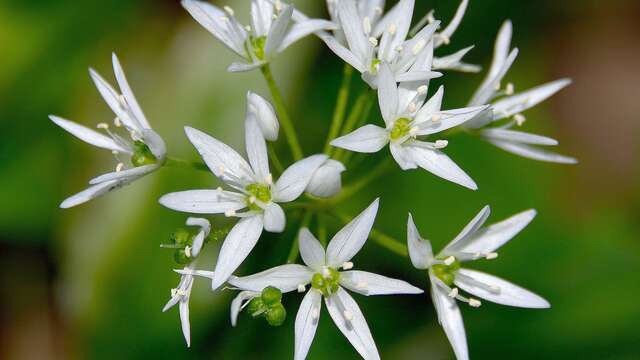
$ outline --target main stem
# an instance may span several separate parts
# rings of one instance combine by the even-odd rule
[[[165,166],[171,167],[175,167],[184,168],[202,171],[209,171],[207,165],[201,162],[193,162],[175,158],[167,157],[166,159]]]
[[[303,158],[303,153],[297,137],[295,129],[284,104],[282,96],[273,76],[269,65],[267,64],[261,67],[261,71],[266,81],[272,96],[276,111],[278,115],[280,123],[282,126],[284,133],[292,152],[293,157],[296,161]]]
[[[331,125],[324,148],[324,152],[330,156],[332,151],[332,148],[330,144],[332,140],[338,136],[343,123],[350,90],[353,68],[349,64],[345,63],[343,71],[343,79],[339,91]]]

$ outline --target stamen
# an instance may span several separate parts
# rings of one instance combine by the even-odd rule
[[[426,94],[428,90],[428,86],[427,85],[423,85],[419,87],[418,88],[417,90],[419,95],[424,95]]]
[[[229,18],[225,16],[221,16],[220,19],[222,22],[228,22],[229,20]]]
[[[372,44],[373,46],[377,46],[378,45],[378,41],[377,39],[373,37],[369,37],[369,39],[368,39],[371,45]]]
[[[379,6],[376,6],[374,9],[375,12],[379,15],[381,15],[383,13],[383,9]]]
[[[227,217],[232,217],[236,215],[236,211],[234,210],[229,210],[225,211],[224,215]]]
[[[353,319],[353,315],[350,311],[346,310],[343,313],[344,316],[347,321],[352,321]]]
[[[392,23],[388,28],[388,30],[389,34],[394,35],[396,33],[397,29],[397,27],[395,23]]]
[[[311,311],[311,315],[312,319],[317,320],[319,317],[320,313],[320,309],[316,307],[313,307]]]
[[[185,251],[185,255],[188,257],[192,257],[192,253],[191,248],[190,246],[186,246],[184,250]]]
[[[415,136],[418,132],[419,131],[419,127],[415,126],[414,126],[410,128],[409,133],[410,136]]]
[[[452,265],[455,261],[456,260],[454,256],[450,256],[445,259],[444,260],[444,264],[448,266]]]
[[[328,278],[331,274],[330,270],[326,267],[325,266],[322,270],[322,272],[325,278]]]
[[[493,252],[486,254],[485,257],[488,261],[489,260],[496,259],[498,257],[498,253],[494,252]]]
[[[119,117],[115,117],[114,121],[114,125],[117,127],[121,127],[122,125],[122,123]]]
[[[522,126],[526,120],[526,118],[524,115],[520,114],[515,114],[513,117],[517,125],[518,126]]]
[[[450,43],[450,38],[448,36],[440,34],[436,35],[439,37],[444,45],[449,45]]]
[[[246,25],[245,28],[246,31],[251,32],[252,30],[251,26],[250,25]]]
[[[410,102],[408,106],[408,108],[410,112],[410,113],[414,113],[417,109],[417,105],[414,102]]]
[[[505,94],[508,95],[513,95],[515,90],[514,85],[513,83],[508,83],[505,90]]]
[[[274,6],[275,4],[275,8],[277,12],[278,12],[282,11],[282,7],[283,8],[281,0],[276,0]]]
[[[121,162],[117,164],[115,170],[117,172],[121,172],[124,167],[124,163]]]
[[[342,265],[343,270],[349,270],[353,268],[354,266],[353,262],[344,262]]]
[[[470,298],[468,304],[472,307],[477,308],[481,306],[481,302],[479,300],[472,298]]]
[[[418,55],[418,53],[420,53],[426,45],[426,41],[423,39],[421,39],[413,46],[412,51],[413,55]]]
[[[119,155],[119,151],[115,150],[112,150],[112,155],[117,156]]]
[[[225,171],[225,167],[223,166],[219,166],[219,168],[218,169],[221,174],[224,175]]]
[[[369,17],[364,17],[363,22],[363,29],[366,35],[370,34],[371,30],[371,22]]]
[[[446,140],[437,140],[434,145],[435,148],[438,149],[442,149],[448,146],[448,141]],[[446,259],[445,262],[446,264]],[[449,263],[448,265],[450,265]]]
[[[105,129],[105,130],[109,129],[109,125],[106,123],[102,122],[102,123],[97,124],[97,128],[100,129]]]
[[[265,177],[265,181],[268,185],[272,185],[273,183],[273,177],[271,173],[269,174]]]
[[[434,122],[439,122],[442,118],[443,117],[439,114],[434,114],[433,116],[432,114],[431,120]]]
[[[459,295],[459,291],[458,288],[453,288],[448,295],[451,298],[455,298]]]
[[[256,201],[257,200],[255,196],[250,196],[248,200],[250,204],[254,204]]]
[[[401,52],[405,49],[404,48],[402,45],[398,45],[395,50],[400,53]]]
[[[306,288],[304,284],[299,284],[297,288],[297,290],[300,294],[301,293],[305,292]]]
[[[427,20],[429,24],[430,24],[436,21],[435,17],[434,16],[434,12],[433,10],[431,11],[427,14]]]
[[[230,16],[234,16],[234,10],[229,6],[224,6],[223,8]]]

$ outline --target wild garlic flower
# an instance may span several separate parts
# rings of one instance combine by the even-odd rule
[[[177,287],[171,290],[171,298],[164,307],[162,311],[165,312],[177,304],[179,304],[179,311],[182,331],[188,347],[190,347],[190,331],[189,308],[189,301],[195,275],[211,277],[213,273],[204,271],[195,271],[196,262],[203,245],[205,239],[209,234],[211,230],[211,226],[208,220],[201,218],[195,218],[191,217],[187,219],[186,224],[190,226],[197,226],[200,228],[198,232],[191,240],[192,246],[187,245],[187,256],[193,260],[180,272],[181,278]]]
[[[501,82],[517,57],[518,49],[510,50],[510,46],[512,34],[512,25],[510,21],[506,21],[501,28],[496,40],[492,65],[485,79],[470,101],[469,106],[492,103],[492,109],[464,125],[471,129],[479,129],[479,135],[492,144],[504,150],[517,155],[535,160],[559,163],[573,164],[578,161],[574,158],[558,154],[542,149],[536,146],[557,146],[559,142],[551,138],[519,131],[512,129],[522,125],[526,119],[522,113],[550,97],[571,83],[571,79],[562,79],[538,86],[518,94],[514,94],[514,85],[509,83],[502,90]],[[497,127],[487,128],[487,126],[504,119],[511,119],[506,123]]]
[[[232,148],[201,131],[189,127],[185,128],[187,136],[215,176],[235,191],[228,191],[221,188],[213,190],[195,190],[172,193],[165,195],[159,200],[161,204],[170,209],[191,213],[208,214],[223,214],[228,217],[236,217],[240,219],[227,236],[220,250],[212,283],[214,290],[224,283],[245,259],[256,244],[263,230],[279,233],[284,230],[286,220],[284,210],[277,204],[291,202],[301,195],[309,183],[313,174],[327,159],[327,155],[314,155],[298,161],[285,170],[279,179],[275,182],[269,168],[267,149],[264,137],[255,113],[249,111],[245,123],[245,140],[249,163]]]
[[[278,139],[279,131],[279,123],[273,106],[265,99],[259,95],[250,91],[247,94],[247,113],[252,114],[258,122],[260,128],[265,139],[269,141],[275,141]]]
[[[519,233],[536,215],[535,210],[529,210],[487,227],[482,227],[491,212],[487,205],[437,256],[433,254],[431,243],[421,237],[413,221],[411,214],[409,214],[407,229],[407,238],[409,253],[413,266],[422,270],[428,269],[431,286],[431,295],[438,315],[438,319],[451,343],[458,360],[465,360],[469,358],[466,337],[461,313],[456,300],[467,303],[474,308],[481,305],[479,300],[463,296],[459,289],[468,293],[498,304],[527,308],[547,308],[551,305],[540,296],[504,280],[482,272],[463,268],[462,263],[479,259],[495,259],[498,255],[495,251]]]
[[[52,115],[48,116],[53,122],[81,140],[100,148],[110,150],[118,161],[115,171],[95,178],[89,181],[92,186],[85,190],[64,200],[60,206],[62,208],[70,208],[86,202],[130,183],[160,168],[164,164],[166,156],[166,146],[162,139],[151,127],[137,101],[128,83],[117,56],[113,53],[112,58],[114,73],[121,92],[118,92],[95,71],[90,68],[90,74],[99,92],[116,116],[111,127],[106,123],[101,123],[96,127],[105,131],[107,135],[65,119]]]
[[[251,25],[244,26],[236,19],[234,10],[230,6],[225,6],[221,9],[206,2],[194,0],[182,0],[182,6],[191,14],[194,19],[226,46],[242,58],[244,62],[232,63],[227,70],[233,72],[249,71],[260,67],[271,61],[275,55],[281,52],[300,39],[315,32],[333,28],[334,24],[329,21],[320,19],[311,19],[293,24],[291,20],[294,6],[284,4],[278,0],[273,2],[266,0],[252,0],[251,7]]]
[[[440,110],[444,91],[443,86],[425,103],[425,97],[428,90],[427,84],[419,87],[413,99],[406,96],[413,95],[398,87],[392,74],[387,65],[383,64],[380,69],[378,93],[379,106],[386,126],[385,128],[370,124],[357,129],[351,133],[333,140],[331,145],[356,152],[369,153],[374,153],[389,145],[391,153],[398,165],[404,170],[414,169],[420,167],[438,176],[473,190],[477,189],[475,182],[446,155],[439,150],[447,146],[448,141],[439,139],[434,142],[422,141],[415,139],[419,136],[433,135],[460,125],[474,118],[489,106],[479,106],[450,110]]]
[[[238,299],[240,302],[260,292],[270,285],[284,293],[294,291],[302,292],[307,291],[298,311],[295,322],[295,346],[294,359],[298,360],[306,358],[317,328],[323,297],[330,315],[338,328],[364,359],[380,359],[378,351],[364,316],[356,302],[344,288],[363,295],[421,294],[423,291],[403,281],[364,271],[353,270],[352,258],[358,253],[365,243],[374,222],[378,208],[377,198],[371,205],[338,232],[329,242],[326,251],[318,240],[305,228],[301,229],[299,235],[299,247],[301,256],[306,266],[295,264],[282,265],[253,275],[242,277],[231,277],[228,283],[244,291]],[[305,288],[311,283],[310,289]]]

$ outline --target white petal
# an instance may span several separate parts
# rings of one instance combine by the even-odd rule
[[[487,77],[483,83],[478,89],[470,101],[469,106],[477,106],[484,105],[490,102],[494,96],[497,87],[515,60],[518,54],[518,48],[512,50],[508,57],[504,62],[496,75],[492,77]]]
[[[125,153],[130,153],[130,151],[117,144],[113,139],[94,130],[65,119],[51,115],[49,117],[54,123],[81,140],[92,145],[105,149]]]
[[[374,153],[381,150],[389,141],[389,133],[383,128],[369,124],[357,129],[354,131],[344,136],[335,139],[330,143],[333,146],[357,152],[368,153]]]
[[[395,76],[395,81],[400,82],[426,81],[437,78],[442,77],[443,74],[439,72],[429,71],[408,71],[410,72],[403,73]]]
[[[352,291],[359,293],[366,296],[375,295],[412,294],[422,294],[424,291],[404,281],[387,277],[373,273],[362,271],[353,270],[341,272],[340,284]]]
[[[462,252],[471,253],[488,253],[493,252],[510,240],[527,226],[533,219],[536,215],[536,211],[532,209],[515,215],[507,219],[479,230],[467,237],[461,243],[456,244],[455,248]]]
[[[179,310],[180,314],[181,324],[182,331],[188,347],[190,347],[190,343],[191,341],[190,336],[190,332],[189,309],[189,305],[188,301],[181,301],[179,305]]]
[[[229,278],[229,284],[244,290],[260,292],[265,288],[269,286],[275,287],[284,293],[296,290],[300,284],[306,285],[310,282],[313,275],[312,270],[305,266],[297,264],[288,264],[275,267],[256,274],[243,277],[237,277],[233,276]]]
[[[187,0],[182,0],[180,4],[190,13],[193,18],[225,45],[230,49],[239,55],[245,57],[246,53],[244,43],[247,35],[244,29],[238,25],[236,19],[230,16],[215,6],[203,1]]]
[[[512,22],[508,20],[503,23],[498,33],[494,47],[494,52],[491,67],[487,75],[487,80],[495,77],[501,70],[504,64],[507,59],[510,49],[510,45],[512,36]]]
[[[493,128],[489,129],[481,130],[481,135],[488,138],[497,140],[536,145],[550,146],[559,145],[557,140],[547,137],[529,133],[507,129],[497,128]]]
[[[393,124],[398,117],[399,109],[399,95],[395,77],[390,69],[388,64],[382,63],[380,66],[378,77],[378,97],[380,110],[386,125],[389,126]]]
[[[449,297],[445,291],[436,285],[432,278],[431,294],[437,313],[439,322],[443,328],[454,350],[457,360],[469,360],[468,349],[465,330],[460,310],[455,299]]]
[[[130,182],[146,175],[158,169],[159,165],[155,164],[151,164],[120,171],[111,172],[97,177],[93,179],[88,182],[92,185],[102,183],[107,181],[118,180],[123,181]]]
[[[265,230],[274,233],[278,233],[283,232],[286,224],[285,214],[282,208],[277,204],[272,202],[264,208],[264,226]]]
[[[273,199],[277,202],[289,202],[294,200],[300,196],[309,183],[315,171],[324,163],[328,156],[317,154],[298,161],[285,170],[276,183],[273,190]]]
[[[306,357],[315,335],[316,330],[319,322],[319,313],[322,305],[321,300],[321,293],[312,289],[306,294],[301,303],[296,316],[295,325],[295,343],[294,360],[304,360]]]
[[[481,69],[481,67],[477,65],[467,64],[462,62],[462,58],[471,50],[475,47],[474,46],[470,46],[454,53],[443,57],[434,58],[433,63],[433,68],[437,70],[455,70],[465,72],[479,72]]]
[[[294,43],[308,35],[309,35],[318,31],[332,29],[336,27],[332,22],[326,20],[318,19],[314,19],[294,24],[289,31],[288,31],[278,49],[278,53],[284,50]]]
[[[112,60],[115,76],[122,94],[126,101],[133,114],[143,129],[150,129],[151,127],[144,114],[136,99],[126,78],[125,74],[119,61],[115,53],[112,53]]]
[[[277,141],[279,130],[279,123],[272,105],[262,97],[252,92],[247,92],[247,112],[254,114],[265,138],[270,141]]]
[[[126,184],[121,181],[115,180],[102,183],[92,186],[87,189],[68,198],[61,203],[60,208],[70,208],[81,204],[105,194],[116,189],[117,189]]]
[[[329,158],[325,163],[316,170],[311,179],[305,191],[315,196],[323,198],[328,198],[339,193],[342,187],[341,173],[345,171],[346,167],[340,162]]]
[[[409,256],[414,267],[418,269],[427,269],[434,258],[431,243],[421,237],[417,228],[414,222],[411,214],[409,214],[407,225],[407,239]]]
[[[319,36],[325,43],[336,55],[359,71],[361,73],[365,73],[368,69],[368,64],[365,64],[362,59],[360,59],[352,52],[341,44],[333,37],[327,34],[320,33]]]
[[[410,151],[405,147],[395,142],[390,142],[390,151],[394,159],[402,170],[408,170],[417,168],[417,164],[412,160]]]
[[[570,164],[575,164],[578,162],[575,158],[555,153],[524,144],[509,142],[505,141],[489,140],[489,142],[505,151],[512,153],[516,155],[535,160],[555,163]]]
[[[132,118],[125,108],[124,108],[120,98],[120,94],[116,92],[110,84],[105,80],[94,70],[90,68],[90,75],[96,87],[103,98],[108,105],[116,115],[128,129],[139,131],[142,129],[140,123],[134,118]]]
[[[310,268],[317,271],[326,264],[326,257],[324,248],[311,232],[306,228],[301,228],[298,235],[299,247],[300,252],[303,262]]]
[[[193,257],[197,257],[201,250],[204,243],[205,238],[209,235],[211,229],[211,225],[208,220],[203,218],[189,217],[185,223],[189,226],[196,226],[200,227],[200,231],[196,235],[193,241],[193,244],[191,252]]]
[[[360,355],[366,360],[380,359],[379,354],[365,318],[355,300],[343,289],[339,288],[337,292],[330,297],[325,299],[325,303],[333,320],[336,325],[353,346]],[[349,320],[345,317],[345,312],[349,313],[351,319]]]
[[[340,19],[342,29],[344,33],[350,49],[355,56],[362,62],[368,57],[370,45],[364,33],[362,25],[362,20],[358,14],[355,1],[351,0],[346,0],[338,2],[338,15]]]
[[[293,10],[293,6],[287,4],[275,20],[274,20],[267,36],[265,47],[265,56],[269,56],[275,53],[282,43],[284,39],[287,29],[291,21],[292,14]]]
[[[261,295],[259,292],[249,291],[242,291],[232,300],[231,305],[230,314],[231,320],[231,324],[234,328],[237,323],[237,319],[239,314],[242,310],[243,303]]]
[[[262,216],[252,216],[241,219],[231,230],[227,236],[220,250],[212,281],[212,290],[216,289],[224,283],[229,277],[243,262],[254,247],[258,240],[263,230]]]
[[[327,247],[327,265],[334,267],[339,267],[344,263],[350,261],[360,250],[365,243],[368,237],[374,222],[378,209],[380,199],[376,199],[360,214],[349,223],[342,228],[339,232],[334,235]]]
[[[464,276],[457,276],[455,284],[463,290],[474,295],[495,303],[510,306],[526,308],[549,308],[550,304],[543,298],[527,290],[502,279],[482,272],[461,268],[458,273]],[[468,281],[464,277],[472,278],[474,280],[490,287],[496,287],[496,292]]]
[[[442,252],[445,253],[449,251],[455,251],[460,249],[467,244],[466,240],[471,236],[475,234],[484,224],[489,216],[491,211],[489,205],[483,207],[480,211],[463,229],[444,249]]]
[[[163,139],[154,131],[150,129],[142,129],[141,133],[142,135],[143,141],[149,148],[149,149],[156,158],[158,163],[162,163],[166,156],[166,145]]]
[[[489,108],[489,105],[485,106],[471,107],[442,111],[437,114],[440,118],[438,121],[426,121],[419,124],[419,129],[416,135],[429,135],[441,132],[454,127],[461,125],[474,118],[482,112]]]
[[[235,184],[233,177],[246,181],[246,185],[254,181],[254,175],[248,163],[232,148],[203,132],[193,128],[185,127],[185,131],[189,139],[201,156],[211,171],[219,178],[228,183]],[[232,177],[224,174],[228,172]]]
[[[493,104],[494,112],[496,116],[494,120],[497,120],[509,117],[527,110],[547,99],[571,83],[571,80],[567,79],[563,79],[545,84],[515,95],[503,98]]]
[[[247,72],[261,67],[267,63],[259,60],[258,62],[250,63],[235,62],[230,65],[227,69],[228,72]]]
[[[271,26],[273,19],[274,12],[274,8],[271,2],[267,0],[251,0],[251,13],[253,30],[256,36],[266,36]]]
[[[443,97],[444,93],[444,86],[441,85],[438,89],[436,93],[431,97],[417,113],[415,119],[416,122],[420,123],[431,120],[431,116],[437,113],[441,110]]]
[[[410,146],[411,151],[410,152],[412,160],[420,167],[442,178],[473,190],[477,190],[477,186],[473,180],[445,154],[439,150],[426,148],[422,147]]]
[[[254,173],[256,174],[257,178],[260,182],[264,182],[270,174],[268,157],[266,143],[258,122],[253,113],[248,113],[245,123],[245,139],[248,158]]]
[[[468,5],[468,0],[462,0],[453,18],[444,30],[439,34],[442,36],[437,39],[435,46],[438,47],[445,43],[444,39],[450,39],[457,29],[460,24],[465,13]]]
[[[207,214],[222,214],[228,211],[236,211],[245,208],[246,204],[242,201],[240,196],[237,194],[226,192],[222,194],[232,194],[229,196],[221,196],[220,190],[191,190],[187,191],[177,192],[166,194],[159,199],[160,204],[172,210],[190,213]]]

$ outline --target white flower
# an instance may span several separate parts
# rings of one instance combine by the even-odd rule
[[[269,102],[259,95],[249,91],[247,94],[247,113],[252,113],[258,121],[261,130],[266,140],[271,141],[275,141],[278,139],[279,129],[279,123],[273,107]]]
[[[162,311],[165,312],[178,303],[182,330],[188,347],[190,344],[189,301],[195,275],[203,276],[211,278],[213,273],[205,271],[195,271],[196,260],[194,260],[182,270],[176,271],[181,274],[181,279],[177,287],[171,290],[171,298],[164,307]],[[193,246],[190,257],[196,259],[202,247],[205,238],[209,235],[211,228],[209,221],[202,218],[195,218],[189,217],[186,223],[190,226],[199,226],[200,230],[193,239]]]
[[[108,136],[86,127],[59,117],[50,115],[50,119],[59,126],[78,138],[97,147],[110,150],[119,162],[115,171],[95,178],[89,182],[92,186],[85,190],[66,199],[59,207],[64,208],[69,208],[86,202],[130,183],[158,169],[163,165],[166,155],[166,146],[161,137],[152,129],[135,98],[116,55],[112,54],[112,59],[115,76],[120,88],[119,93],[110,85],[94,70],[90,68],[90,74],[97,88],[106,102],[115,114],[114,128],[110,128],[108,124],[102,123],[97,127],[107,132]],[[126,169],[125,161],[131,163],[132,167]],[[120,156],[130,157],[126,160],[121,160]]]
[[[372,153],[379,151],[389,143],[391,153],[396,161],[403,170],[413,169],[420,167],[438,176],[471,189],[477,189],[475,182],[446,155],[439,150],[448,144],[444,139],[433,142],[418,141],[415,137],[435,134],[462,124],[473,118],[488,107],[480,106],[450,110],[440,110],[444,90],[441,86],[434,96],[424,104],[427,91],[426,85],[419,87],[416,92],[407,92],[401,85],[399,89],[386,63],[380,68],[378,93],[379,105],[387,128],[383,128],[373,125],[366,125],[345,136],[335,139],[330,143],[334,146],[357,152]]]
[[[212,284],[214,290],[224,283],[244,260],[255,245],[263,230],[274,232],[283,232],[285,225],[285,213],[278,203],[291,202],[300,196],[310,181],[313,174],[327,159],[327,155],[314,155],[299,161],[288,167],[276,182],[272,177],[269,168],[266,143],[254,113],[248,112],[245,124],[246,146],[249,162],[227,145],[200,131],[189,127],[185,128],[187,136],[198,151],[209,168],[216,176],[236,191],[227,191],[220,188],[213,190],[195,190],[172,193],[163,196],[160,200],[161,204],[171,209],[184,212],[204,214],[223,214],[228,217],[239,217],[239,221],[228,234],[220,250]]]
[[[510,21],[506,21],[501,28],[496,40],[492,65],[485,79],[470,101],[469,106],[492,103],[492,108],[464,125],[471,129],[478,129],[504,119],[513,118],[506,124],[496,128],[486,128],[478,132],[482,137],[497,147],[520,156],[536,160],[560,163],[573,164],[578,161],[574,158],[547,151],[536,146],[554,146],[559,144],[555,139],[510,129],[516,126],[521,126],[526,119],[522,113],[550,97],[571,83],[570,79],[562,79],[538,86],[518,94],[514,94],[514,85],[509,83],[502,91],[501,82],[518,55],[518,49],[509,50],[512,33],[512,25]]]
[[[227,47],[243,58],[244,62],[230,64],[232,65],[227,70],[232,72],[247,71],[258,68],[269,62],[274,56],[302,38],[317,31],[334,28],[334,26],[330,21],[318,19],[311,19],[291,25],[293,6],[284,4],[279,1],[272,3],[267,0],[252,0],[251,7],[251,25],[244,27],[236,18],[233,10],[227,6],[222,9],[206,2],[191,0],[182,0],[182,5],[193,17],[200,24],[211,33]]]
[[[346,167],[340,162],[329,158],[325,163],[316,170],[311,179],[305,191],[312,195],[323,198],[328,198],[335,195],[340,192],[342,186],[341,173],[345,171]]]
[[[489,215],[490,210],[487,205],[441,252],[434,256],[430,242],[421,238],[410,214],[407,227],[408,248],[412,264],[419,269],[428,269],[431,283],[431,294],[438,316],[439,321],[451,343],[458,360],[465,360],[469,358],[464,327],[460,311],[456,299],[467,303],[474,308],[480,306],[480,301],[463,296],[458,289],[495,303],[511,306],[527,308],[547,308],[551,305],[540,296],[504,280],[485,273],[460,267],[461,263],[482,258],[493,259],[497,257],[496,250],[520,232],[536,215],[535,210],[528,210],[503,221],[487,227],[482,227]]]
[[[283,292],[304,291],[307,285],[312,284],[299,307],[295,323],[295,359],[300,360],[306,357],[314,337],[320,314],[322,297],[335,324],[364,359],[379,359],[379,354],[365,318],[357,304],[344,288],[363,295],[418,294],[424,292],[406,282],[359,270],[350,270],[353,266],[351,260],[360,250],[366,241],[374,221],[378,207],[377,199],[372,204],[335,235],[328,245],[326,252],[318,240],[305,228],[301,229],[299,235],[300,254],[306,266],[293,264],[279,266],[260,273],[244,277],[231,277],[229,283],[239,288],[256,294],[268,286],[276,287]],[[245,298],[251,297],[251,293],[245,293]]]

